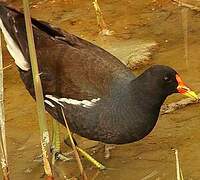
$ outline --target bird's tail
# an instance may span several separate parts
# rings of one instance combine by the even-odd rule
[[[25,71],[27,71],[30,69],[29,56],[26,36],[26,32],[24,19],[24,15],[16,10],[6,6],[0,3],[0,29],[2,30],[6,44],[8,50],[11,55],[15,61],[16,65],[21,69]]]

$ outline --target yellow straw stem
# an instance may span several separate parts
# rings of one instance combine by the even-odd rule
[[[178,150],[177,149],[173,149],[175,153],[176,166],[176,170],[177,180],[184,180],[181,167],[180,168],[180,163],[178,155]]]
[[[40,136],[42,152],[43,156],[44,168],[46,174],[51,180],[52,174],[52,173],[49,161],[48,162],[49,146],[49,133],[47,128],[47,124],[45,116],[45,113],[44,100],[41,82],[39,74],[38,66],[35,48],[33,33],[31,20],[29,6],[29,1],[27,0],[23,0],[23,4],[24,10],[25,19],[27,35],[29,49],[31,64],[33,77],[35,93],[37,109],[38,116],[40,129]]]
[[[79,169],[82,177],[83,177],[84,180],[87,180],[87,177],[84,171],[79,155],[77,151],[77,149],[71,134],[71,132],[68,125],[63,109],[62,107],[61,109],[63,118],[66,126],[67,132],[69,136],[69,138],[71,142],[71,143],[74,153]]]
[[[83,150],[80,148],[76,146],[77,150],[87,159],[95,165],[95,166],[101,170],[105,170],[106,168],[106,167],[97,161],[87,153]]]
[[[8,180],[10,179],[9,176],[8,166],[7,153],[6,141],[5,128],[5,121],[4,104],[4,97],[3,74],[3,63],[2,46],[2,38],[1,40],[2,34],[0,30],[0,141],[1,157],[1,163],[3,174],[3,178],[4,180]]]
[[[107,26],[104,20],[103,14],[101,10],[97,0],[94,0],[93,3],[94,8],[96,13],[97,20],[97,24],[100,30],[100,34],[105,35],[112,35],[113,33],[113,31],[110,31]]]

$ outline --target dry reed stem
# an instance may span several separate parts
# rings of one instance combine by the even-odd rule
[[[200,98],[199,100],[195,100],[191,98],[186,98],[184,99],[183,99],[179,101],[171,103],[167,105],[163,105],[161,108],[160,114],[163,115],[163,114],[167,114],[179,109],[183,108],[188,105],[192,104],[196,104],[200,102]],[[200,97],[200,93],[199,92],[198,97]]]
[[[97,19],[97,23],[100,30],[100,34],[103,35],[112,35],[113,33],[113,31],[109,30],[104,20],[103,15],[103,14],[100,8],[97,0],[94,0],[93,3],[93,5],[95,9]]]
[[[200,7],[195,6],[187,3],[185,3],[179,0],[171,0],[174,2],[178,4],[179,6],[188,8],[192,10],[200,12]]]
[[[84,180],[87,180],[88,179],[84,171],[83,166],[80,159],[76,146],[72,137],[71,132],[68,125],[63,109],[64,108],[61,108],[62,114],[66,127],[68,135],[70,139],[71,144],[74,151],[74,154],[79,168],[81,175],[82,176]]]
[[[7,150],[6,141],[5,124],[5,116],[4,107],[4,103],[3,98],[4,100],[3,77],[3,63],[2,46],[2,38],[1,40],[2,34],[0,30],[0,137],[1,135],[0,140],[1,158],[1,163],[3,174],[3,178],[4,180],[8,180],[10,179],[9,176],[8,163]]]
[[[3,71],[11,67],[12,67],[12,64],[8,65],[9,66],[3,67],[3,68],[0,68],[0,71],[4,70]],[[1,57],[0,58],[1,59]],[[1,55],[0,55],[1,56]]]
[[[180,166],[180,163],[178,155],[178,150],[176,149],[171,149],[173,150],[175,154],[176,168],[176,172],[177,180],[184,180],[182,170]]]
[[[47,124],[45,116],[45,111],[43,94],[41,82],[39,74],[38,65],[37,60],[35,47],[33,33],[31,20],[29,6],[29,1],[27,0],[23,0],[23,4],[25,19],[27,35],[28,44],[30,56],[32,71],[33,76],[35,93],[36,99],[37,110],[39,123],[40,129],[40,136],[41,146],[43,157],[44,169],[48,179],[53,179],[52,172],[49,161],[48,162],[49,146],[49,135],[47,127]]]
[[[0,68],[0,72],[2,70],[5,70],[13,66],[11,65],[13,64],[8,64],[10,65],[4,67],[2,68],[4,69]]]

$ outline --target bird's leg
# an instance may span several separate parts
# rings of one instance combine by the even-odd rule
[[[107,168],[92,157],[92,156],[85,151],[79,147],[78,146],[75,140],[76,147],[79,153],[85,158],[93,164],[98,168],[101,170],[103,170]],[[70,137],[67,136],[65,140],[65,142],[68,146],[69,144],[67,139]]]
[[[59,132],[60,134],[59,124],[54,120],[53,121],[52,137],[52,149],[56,152],[60,152],[60,136]]]
[[[60,153],[60,148],[61,150],[60,145],[60,141],[59,130],[60,132],[59,128],[59,124],[54,120],[52,122],[53,126],[52,131],[52,148],[51,146],[52,154],[52,164],[54,165],[57,158],[57,154]]]
[[[72,159],[70,158],[68,158],[61,153],[60,135],[59,123],[57,121],[53,120],[53,125],[52,140],[52,164],[54,165],[56,160],[58,159],[64,161],[68,161]]]

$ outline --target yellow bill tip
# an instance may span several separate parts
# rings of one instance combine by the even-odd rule
[[[199,100],[199,98],[195,92],[190,90],[182,94],[188,97],[192,98],[196,100]]]

